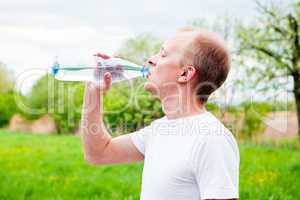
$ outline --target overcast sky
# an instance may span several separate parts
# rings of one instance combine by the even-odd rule
[[[26,70],[28,75],[32,73],[31,68],[35,69],[35,75],[26,78],[21,89],[28,90],[34,80],[44,73],[43,70],[50,66],[54,60],[55,56],[59,56],[59,60],[65,61],[69,64],[74,63],[90,64],[93,61],[92,54],[100,50],[110,53],[114,52],[120,45],[121,42],[140,33],[149,32],[163,39],[167,37],[180,27],[186,25],[188,21],[197,18],[204,18],[209,20],[226,15],[238,18],[242,20],[250,20],[256,15],[255,8],[255,4],[253,0],[193,0],[188,1],[178,0],[169,1],[153,0],[142,0],[122,1],[110,0],[104,2],[100,0],[72,1],[50,0],[11,0],[9,1],[1,1],[0,6],[0,61],[4,62],[8,68],[13,70],[16,76],[20,78],[20,74],[24,74]]]

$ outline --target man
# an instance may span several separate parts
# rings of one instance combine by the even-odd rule
[[[111,83],[111,76],[108,72],[104,76],[104,85],[96,87],[90,83],[86,84],[84,107],[82,119],[82,138],[84,146],[84,156],[89,163],[97,165],[119,163],[126,163],[144,161],[141,195],[141,200],[181,200],[216,199],[238,199],[239,151],[236,142],[229,130],[225,128],[221,122],[209,112],[205,110],[205,104],[210,94],[222,85],[226,78],[230,68],[229,54],[221,40],[212,33],[190,29],[180,31],[164,43],[159,53],[149,58],[148,62],[151,66],[150,73],[144,86],[145,90],[160,98],[165,117],[154,121],[148,126],[136,132],[112,138],[103,123],[102,104],[102,95],[109,90]]]

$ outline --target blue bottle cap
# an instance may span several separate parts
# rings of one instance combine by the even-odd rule
[[[55,62],[52,67],[51,71],[53,76],[55,76],[58,72],[59,68],[59,64],[56,62]]]
[[[149,67],[143,66],[142,67],[140,71],[142,73],[142,77],[146,77],[149,73]]]

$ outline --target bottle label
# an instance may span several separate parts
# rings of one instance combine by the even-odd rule
[[[95,68],[94,74],[94,78],[97,82],[98,81],[102,80],[103,77],[106,72],[110,72],[111,75],[113,80],[115,81],[116,80],[124,79],[124,70],[121,65],[111,66],[106,66],[100,67]]]

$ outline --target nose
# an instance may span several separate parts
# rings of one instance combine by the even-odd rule
[[[147,61],[147,63],[153,67],[155,67],[157,62],[156,61],[155,56],[151,56]]]

